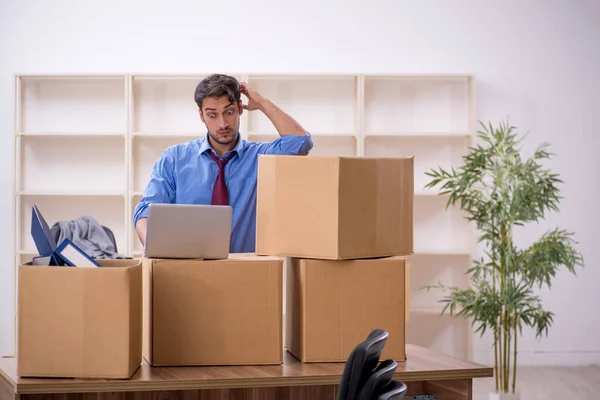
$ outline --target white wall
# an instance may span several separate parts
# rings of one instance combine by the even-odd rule
[[[548,222],[533,228],[522,239],[523,243],[556,224],[576,232],[588,266],[577,278],[559,275],[550,294],[544,293],[546,305],[557,314],[550,337],[537,343],[531,334],[520,340],[521,360],[528,363],[554,363],[571,364],[600,363],[600,314],[595,310],[600,303],[598,253],[593,250],[593,230],[598,223],[598,132],[600,109],[600,2],[593,0],[430,1],[358,0],[247,1],[211,2],[198,0],[161,2],[159,7],[147,1],[107,0],[95,3],[72,0],[1,0],[0,7],[0,149],[1,187],[6,190],[0,199],[0,354],[14,352],[12,231],[13,107],[13,73],[172,72],[242,71],[247,72],[305,72],[476,73],[478,77],[478,118],[496,122],[510,114],[512,124],[529,133],[528,151],[543,140],[549,140],[558,156],[552,166],[564,178],[562,213],[549,217]],[[489,343],[476,343],[477,360],[491,361]]]

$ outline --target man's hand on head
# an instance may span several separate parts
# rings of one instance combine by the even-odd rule
[[[248,103],[242,105],[243,109],[250,111],[260,109],[273,124],[280,136],[293,135],[297,135],[304,136],[308,134],[306,130],[296,121],[267,98],[262,96],[245,82],[240,82],[240,92],[248,98]]]
[[[241,81],[240,86],[240,92],[248,98],[248,103],[241,106],[246,110],[251,111],[256,110],[261,108],[262,103],[264,99],[261,95],[246,83]]]

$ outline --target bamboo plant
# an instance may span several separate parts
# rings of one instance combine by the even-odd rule
[[[441,289],[445,294],[441,301],[445,304],[442,312],[468,317],[481,336],[488,330],[493,333],[495,384],[497,393],[515,393],[517,370],[517,338],[522,335],[523,326],[533,328],[537,339],[547,335],[553,321],[553,313],[545,309],[535,290],[544,287],[551,288],[552,280],[562,266],[575,275],[575,266],[583,266],[583,257],[574,247],[573,233],[557,228],[547,231],[527,248],[519,248],[512,239],[516,229],[526,229],[526,224],[541,221],[549,211],[558,211],[560,195],[557,185],[562,183],[558,175],[543,166],[541,162],[552,157],[546,142],[540,145],[530,158],[524,159],[519,147],[523,139],[508,122],[495,126],[482,124],[477,136],[481,143],[470,148],[461,165],[450,169],[434,168],[426,173],[431,178],[427,188],[439,187],[441,194],[449,196],[446,207],[459,206],[470,222],[476,224],[479,242],[484,245],[483,256],[475,258],[467,271],[471,283],[468,289],[440,284],[429,288]]]

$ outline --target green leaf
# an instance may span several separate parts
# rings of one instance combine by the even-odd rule
[[[506,120],[495,125],[480,121],[476,136],[479,143],[470,145],[460,164],[445,169],[438,166],[425,173],[430,179],[426,187],[436,187],[447,197],[446,208],[456,208],[462,212],[466,221],[477,229],[477,241],[483,248],[483,256],[474,259],[466,269],[470,284],[468,288],[445,286],[441,282],[427,290],[440,290],[445,294],[440,301],[443,305],[442,313],[469,318],[475,332],[481,334],[492,330],[496,339],[501,340],[501,333],[505,332],[512,337],[514,329],[522,336],[524,327],[533,328],[537,338],[547,335],[552,325],[554,313],[544,309],[540,298],[534,294],[534,289],[545,286],[551,288],[553,280],[562,268],[575,275],[576,268],[584,265],[582,254],[577,251],[573,233],[557,228],[545,233],[526,249],[519,249],[512,240],[515,227],[526,231],[528,224],[543,222],[549,213],[559,211],[561,196],[559,186],[563,183],[559,175],[541,163],[555,156],[550,151],[550,143],[544,142],[538,145],[532,156],[526,157],[521,153],[525,137]]]

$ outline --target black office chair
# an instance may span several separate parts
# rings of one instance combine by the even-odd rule
[[[344,369],[341,379],[337,396],[337,400],[357,400],[359,392],[365,383],[373,373],[378,364],[384,346],[388,338],[388,332],[380,329],[376,329],[369,334],[366,340],[361,343],[352,351],[347,360]]]
[[[367,380],[359,392],[358,400],[373,400],[380,390],[391,382],[394,374],[398,365],[396,361],[390,360],[385,360],[378,365],[371,376]]]
[[[398,381],[393,380],[385,386],[381,388],[375,397],[372,398],[375,400],[400,400],[404,398],[406,394],[407,390],[407,385]]]

